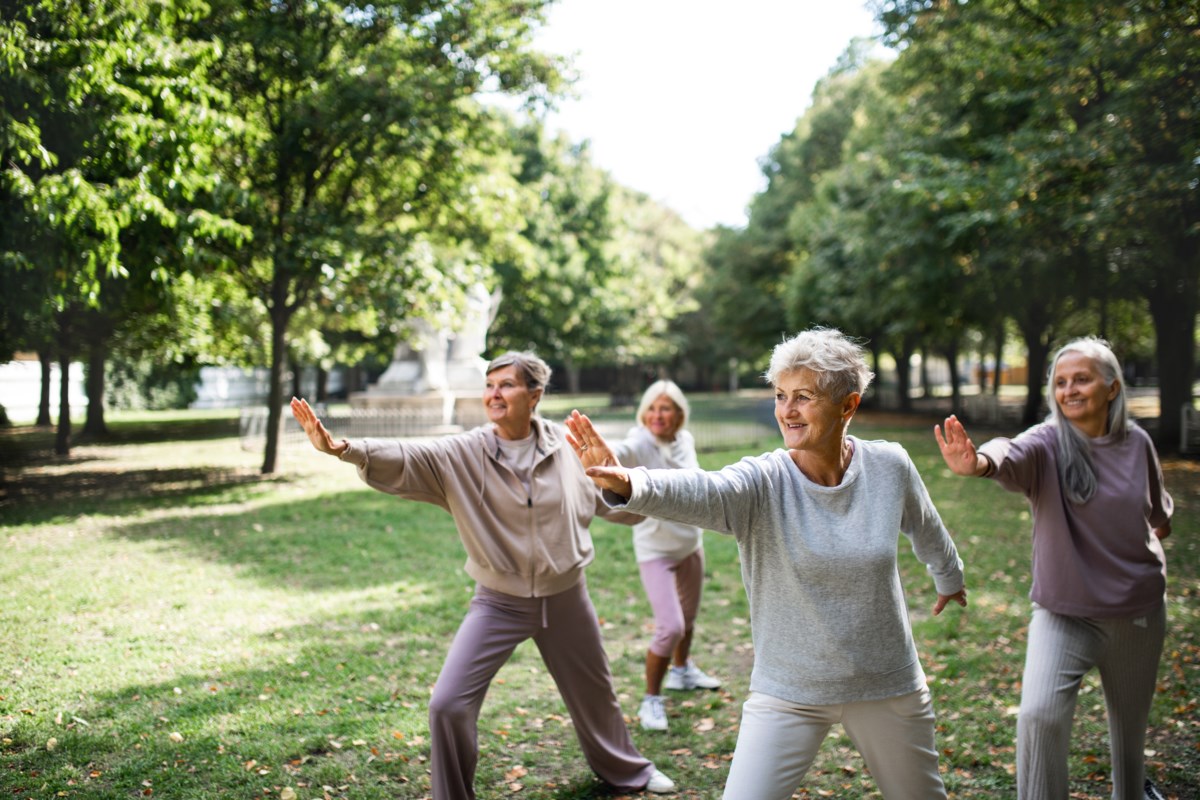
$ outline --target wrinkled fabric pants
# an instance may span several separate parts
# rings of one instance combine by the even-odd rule
[[[947,796],[938,769],[938,755],[934,741],[935,716],[927,687],[915,692],[881,700],[817,706],[801,705],[753,691],[743,707],[741,727],[723,796],[724,800],[786,800],[792,797],[812,763],[833,724],[840,723],[863,757],[885,800],[943,800]]]
[[[588,766],[605,782],[620,789],[633,790],[646,786],[655,768],[635,747],[618,704],[596,614],[585,584],[583,579],[575,587],[546,598],[518,598],[479,586],[451,646],[429,703],[433,800],[472,800],[476,797],[473,785],[478,759],[477,721],[489,684],[519,643],[532,638],[567,707]]]
[[[1072,723],[1082,679],[1094,666],[1099,669],[1108,718],[1114,800],[1141,800],[1144,796],[1144,746],[1166,626],[1165,605],[1140,618],[1096,619],[1059,615],[1035,605],[1029,629],[1017,731],[1017,784],[1019,800],[1066,800],[1069,793],[1068,761]]]

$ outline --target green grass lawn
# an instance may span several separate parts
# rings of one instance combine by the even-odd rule
[[[229,416],[177,414],[114,418],[112,441],[77,446],[67,461],[51,456],[52,434],[24,427],[0,433],[6,494],[0,509],[0,796],[16,798],[421,798],[428,797],[426,701],[472,590],[451,518],[437,508],[387,497],[362,486],[351,468],[301,445],[284,448],[276,477],[258,476],[261,453],[243,451]],[[918,645],[934,694],[946,783],[954,798],[1013,797],[1014,735],[1028,608],[1028,513],[1024,500],[988,482],[955,478],[942,465],[928,425],[863,414],[852,429],[860,436],[901,441],[911,452],[967,563],[971,607],[931,617],[934,588],[905,546],[901,561]],[[727,681],[722,691],[670,697],[668,734],[643,732],[631,718],[632,733],[641,750],[680,784],[682,798],[720,798],[753,659],[747,607],[732,539],[707,533],[708,580],[693,653],[701,666]],[[585,798],[610,796],[585,766],[561,702],[531,643],[503,667],[480,719],[481,767],[476,784],[481,798]],[[1174,536],[1168,541],[1170,624],[1146,756],[1150,774],[1175,798],[1200,798],[1200,666],[1200,563],[1196,543],[1200,474],[1195,462],[1169,461],[1167,481],[1178,505]],[[587,573],[624,709],[636,713],[651,622],[626,529],[598,521],[593,527],[598,559]],[[1080,697],[1072,749],[1072,798],[1107,798],[1109,770],[1102,695],[1093,674]],[[799,797],[879,797],[847,738],[836,728]],[[748,452],[705,453],[701,463],[714,469]]]

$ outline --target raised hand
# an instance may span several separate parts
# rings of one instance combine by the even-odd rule
[[[935,436],[945,462],[952,471],[961,476],[978,476],[987,471],[987,461],[979,455],[961,423],[955,416],[951,415],[944,420],[943,429],[935,425],[934,430]]]
[[[295,418],[304,430],[310,441],[316,449],[324,453],[339,456],[345,451],[347,446],[344,441],[335,443],[331,435],[309,405],[304,399],[292,397],[290,404],[291,410]]]
[[[622,497],[629,498],[632,493],[632,487],[628,477],[628,471],[622,467],[605,440],[595,429],[589,418],[574,409],[565,421],[568,430],[567,439],[583,465],[589,477],[601,488],[609,490]]]

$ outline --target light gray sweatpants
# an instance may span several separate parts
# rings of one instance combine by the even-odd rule
[[[553,596],[538,598],[513,597],[478,585],[468,611],[452,643],[429,703],[433,800],[474,800],[473,784],[478,758],[477,720],[491,680],[521,642],[532,637],[569,711],[577,738],[591,769],[604,781],[620,789],[635,790],[646,786],[655,767],[638,752],[626,727],[615,693],[596,614],[587,590],[583,579],[576,586]]]
[[[1113,800],[1141,800],[1143,796],[1145,738],[1165,633],[1165,605],[1140,618],[1096,619],[1059,615],[1035,605],[1029,631],[1018,722],[1017,749],[1018,800],[1066,800],[1069,790],[1068,757],[1073,716],[1082,678],[1094,667],[1098,667],[1107,709],[1112,764]]]

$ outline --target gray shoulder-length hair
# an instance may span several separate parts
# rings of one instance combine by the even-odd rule
[[[1066,419],[1056,400],[1054,378],[1058,362],[1066,353],[1078,353],[1090,359],[1106,386],[1118,385],[1117,395],[1108,405],[1107,434],[1123,441],[1133,423],[1129,417],[1124,384],[1120,363],[1107,342],[1095,337],[1084,337],[1067,342],[1053,356],[1048,373],[1046,395],[1050,412],[1047,421],[1055,427],[1057,447],[1058,469],[1063,490],[1069,500],[1075,503],[1086,503],[1097,491],[1097,480],[1088,438]]]
[[[644,425],[644,418],[651,405],[660,397],[665,395],[673,402],[679,412],[675,428],[671,433],[676,433],[684,428],[690,413],[689,403],[679,386],[672,381],[664,379],[652,383],[644,392],[636,412],[635,419],[638,425]]]
[[[542,389],[544,394],[549,384],[552,372],[548,364],[541,358],[531,351],[509,351],[498,356],[488,363],[484,374],[490,375],[495,370],[510,366],[516,367],[517,373],[521,375],[528,390]],[[533,406],[535,414],[537,404]]]
[[[853,393],[863,395],[875,374],[868,368],[865,348],[837,329],[816,327],[800,333],[777,344],[773,350],[768,368],[764,375],[766,381],[774,387],[784,374],[800,369],[807,368],[817,374],[818,389],[838,401]]]

